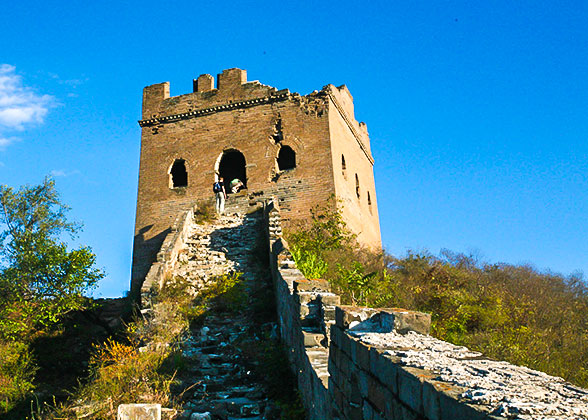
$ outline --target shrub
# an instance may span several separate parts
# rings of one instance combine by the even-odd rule
[[[0,342],[0,413],[5,413],[12,409],[15,405],[32,391],[34,387],[32,382],[37,368],[35,365],[28,346],[20,342]]]
[[[236,313],[242,311],[246,307],[248,298],[242,273],[236,272],[216,276],[210,279],[210,283],[198,293],[194,303],[195,306],[205,308],[212,308],[220,312]]]
[[[203,224],[208,223],[216,219],[217,215],[215,210],[214,203],[210,201],[202,201],[197,204],[196,209],[194,213],[194,218],[195,222],[199,224]]]
[[[306,278],[313,279],[323,278],[327,271],[328,267],[327,263],[318,255],[312,252],[307,251],[293,246],[292,251],[292,256],[297,265],[298,269],[303,273]]]

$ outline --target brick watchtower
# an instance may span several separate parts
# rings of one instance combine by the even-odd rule
[[[310,207],[325,202],[333,193],[343,201],[343,216],[350,229],[358,235],[359,242],[374,248],[381,247],[381,241],[370,143],[366,125],[355,120],[352,96],[345,85],[338,87],[331,85],[305,96],[253,82],[247,82],[245,70],[233,68],[218,74],[216,90],[212,75],[204,74],[194,81],[194,92],[170,98],[168,82],[145,87],[143,93],[141,154],[132,271],[131,290],[137,291],[178,213],[199,200],[213,197],[212,184],[221,175],[227,182],[235,178],[241,179],[246,187],[245,194],[258,200],[273,197],[278,198],[284,216],[290,220],[308,218]],[[228,198],[228,205],[238,197]]]

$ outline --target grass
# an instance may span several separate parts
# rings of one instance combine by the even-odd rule
[[[194,219],[197,224],[202,224],[209,223],[213,221],[217,218],[217,215],[214,202],[209,200],[201,201],[197,203],[196,209],[194,212]]]

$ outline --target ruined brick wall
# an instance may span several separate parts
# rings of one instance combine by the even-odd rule
[[[354,120],[351,95],[331,86],[304,96],[246,80],[246,71],[238,69],[228,69],[218,75],[216,90],[213,76],[203,75],[194,81],[194,92],[170,98],[169,82],[146,87],[143,93],[142,136],[132,276],[132,291],[137,292],[161,244],[177,215],[191,206],[196,200],[213,198],[212,186],[224,152],[239,151],[245,159],[247,194],[259,201],[272,197],[279,199],[286,221],[305,219],[314,205],[326,202],[329,196],[341,192],[347,204],[344,215],[361,242],[377,247],[381,246],[371,160],[367,132]],[[357,172],[362,183],[361,199],[349,199],[355,192],[355,185],[340,181],[340,150],[348,150],[351,177]],[[171,188],[170,171],[176,159],[184,162],[188,176],[187,187]],[[294,169],[280,171],[276,161],[281,150],[287,146],[295,152],[296,164]],[[366,155],[349,127],[350,122],[368,146]],[[342,103],[348,111],[342,113],[333,102]],[[367,206],[367,190],[371,193],[372,209]],[[227,204],[239,199],[233,195]]]

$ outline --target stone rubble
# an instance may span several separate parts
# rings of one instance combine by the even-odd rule
[[[184,395],[185,404],[180,420],[201,420],[272,419],[279,418],[280,411],[273,402],[268,399],[258,371],[259,362],[247,359],[236,344],[243,339],[258,339],[256,334],[275,330],[275,323],[263,324],[261,330],[254,327],[250,318],[246,313],[231,315],[230,319],[214,312],[206,317],[205,326],[193,328],[183,342],[182,351],[187,360],[188,378],[183,380],[188,389]],[[256,281],[257,269],[253,259],[253,248],[261,228],[259,217],[233,214],[220,217],[210,224],[194,224],[188,243],[188,252],[180,256],[180,264],[177,275],[189,281],[192,286],[191,293],[196,294],[213,276],[235,272],[242,272],[248,288]]]
[[[434,379],[469,389],[460,395],[465,401],[490,407],[493,415],[506,418],[532,420],[546,420],[557,419],[584,420],[588,419],[588,391],[574,386],[560,378],[551,376],[535,370],[501,361],[495,361],[482,358],[480,353],[427,336],[412,332],[403,335],[396,332],[384,333],[349,332],[368,345],[389,349],[385,352],[398,360],[401,365],[428,370],[439,376]]]

